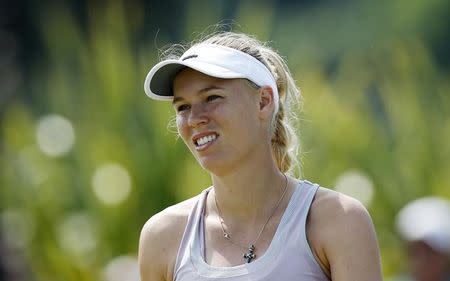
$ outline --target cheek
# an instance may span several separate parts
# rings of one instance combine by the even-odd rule
[[[184,141],[187,134],[187,130],[188,128],[187,123],[185,118],[181,116],[177,116],[176,119],[176,124],[178,133],[183,139]]]
[[[254,132],[260,125],[260,121],[258,117],[257,110],[255,105],[250,103],[239,103],[234,105],[233,111],[228,114],[233,120],[232,122],[241,130],[242,130],[247,134],[255,133]]]

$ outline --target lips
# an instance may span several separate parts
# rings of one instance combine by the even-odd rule
[[[219,135],[217,133],[213,132],[207,132],[199,134],[198,134],[193,137],[193,142],[195,146],[197,149],[201,149],[206,147],[211,143],[212,143],[217,139]]]

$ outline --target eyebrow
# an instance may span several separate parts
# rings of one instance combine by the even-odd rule
[[[216,86],[209,86],[204,88],[197,92],[199,93],[196,94],[200,94],[205,93],[212,90],[219,90],[223,89],[223,88]],[[174,97],[172,103],[173,104],[175,104],[176,103],[184,100],[184,98],[180,97]]]

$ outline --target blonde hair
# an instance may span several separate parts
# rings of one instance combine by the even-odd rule
[[[259,60],[269,69],[276,81],[279,95],[279,108],[277,112],[274,112],[271,129],[273,135],[271,140],[272,152],[280,171],[291,173],[295,167],[300,173],[300,168],[297,156],[299,145],[298,139],[295,132],[293,123],[297,120],[296,115],[291,109],[294,108],[300,108],[301,102],[301,96],[300,91],[297,87],[285,61],[277,52],[264,43],[246,34],[231,32],[218,32],[194,41],[187,46],[177,45],[173,45],[163,54],[165,59],[170,58],[179,58],[185,49],[197,44],[205,43],[221,45],[239,50],[252,56]]]

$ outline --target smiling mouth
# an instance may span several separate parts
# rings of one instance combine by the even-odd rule
[[[217,134],[209,134],[211,135],[207,135],[194,140],[194,145],[195,143],[196,148],[201,148],[205,147],[209,144],[216,140],[218,136]]]

